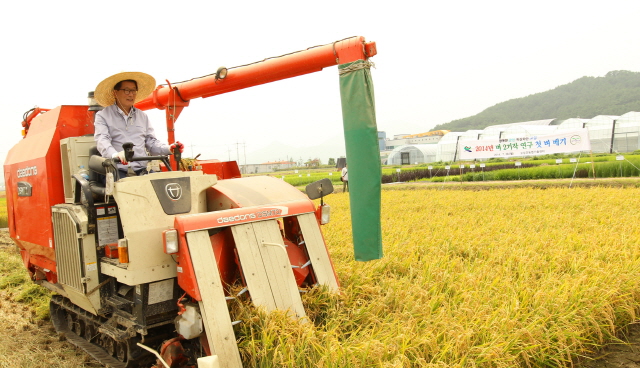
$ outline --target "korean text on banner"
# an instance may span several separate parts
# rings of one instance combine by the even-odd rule
[[[559,153],[565,153],[581,151],[589,151],[591,147],[588,133],[588,129],[584,129],[561,131],[554,134],[542,136],[531,136],[515,138],[501,138],[478,140],[467,140],[458,142],[458,160],[468,160],[497,157],[509,157],[532,156]]]

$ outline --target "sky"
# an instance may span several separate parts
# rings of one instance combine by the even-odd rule
[[[470,116],[503,101],[549,90],[584,76],[603,76],[611,70],[640,71],[640,2],[635,0],[598,2],[572,1],[432,1],[354,2],[254,1],[232,2],[204,1],[26,1],[4,3],[0,18],[2,65],[1,71],[4,88],[0,89],[0,159],[4,162],[8,150],[21,139],[22,114],[33,107],[54,108],[60,105],[84,105],[87,94],[105,77],[123,71],[143,71],[155,77],[158,84],[186,80],[213,73],[221,66],[232,67],[358,35],[377,43],[378,55],[371,58],[378,130],[385,131],[388,136],[426,132],[435,125]],[[253,163],[287,159],[308,159],[318,151],[311,147],[332,147],[320,160],[345,155],[338,76],[335,65],[316,73],[191,102],[176,123],[176,138],[186,145],[185,155]],[[167,140],[164,111],[148,110],[158,138]]]

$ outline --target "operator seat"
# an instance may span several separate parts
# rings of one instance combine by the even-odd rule
[[[89,150],[89,179],[88,179],[92,193],[94,193],[100,196],[104,196],[105,194],[106,168],[101,163],[105,160],[98,151],[97,146],[93,145]]]

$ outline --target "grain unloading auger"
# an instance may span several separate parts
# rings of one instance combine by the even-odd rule
[[[228,303],[241,294],[266,311],[285,310],[294,318],[305,316],[299,291],[321,284],[336,292],[339,285],[319,226],[328,220],[328,207],[310,201],[333,191],[328,179],[307,186],[307,196],[285,182],[271,177],[241,177],[236,162],[200,161],[198,170],[171,171],[167,164],[160,173],[123,178],[106,190],[114,195],[105,197],[105,188],[98,183],[97,176],[110,161],[98,157],[92,135],[95,106],[62,106],[51,110],[39,109],[24,115],[25,138],[10,150],[4,166],[10,233],[33,280],[56,293],[51,302],[51,317],[56,329],[103,364],[112,367],[183,367],[242,367]],[[354,78],[370,79],[367,59],[376,54],[375,44],[356,37],[236,68],[220,68],[216,74],[173,85],[158,86],[152,96],[135,105],[141,109],[166,109],[169,142],[174,141],[174,122],[191,99],[210,96],[318,71],[339,63],[352,196],[366,196],[361,211],[367,216],[352,212],[356,259],[372,259],[379,255],[379,162],[371,86],[354,90]],[[354,114],[353,106],[369,106],[369,110]],[[358,249],[358,242],[369,244],[373,251]],[[360,144],[350,148],[353,138]]]

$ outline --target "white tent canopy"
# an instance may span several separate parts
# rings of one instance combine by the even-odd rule
[[[623,152],[630,152],[640,149],[640,112],[632,111],[620,116],[608,115],[599,115],[591,119],[575,118],[563,120],[549,119],[526,122],[490,126],[481,131],[475,130],[470,130],[466,132],[451,132],[445,135],[438,144],[438,153],[435,161],[449,162],[453,161],[458,140],[477,140],[499,138],[510,138],[527,137],[552,134],[565,130],[570,130],[584,127],[588,128],[592,152],[596,153]]]
[[[395,165],[410,164],[436,162],[437,144],[416,144],[414,145],[405,145],[397,147],[390,153],[387,159],[387,165]]]

